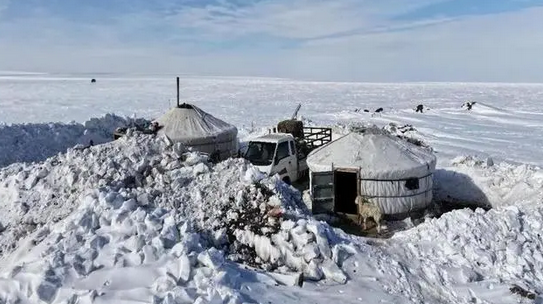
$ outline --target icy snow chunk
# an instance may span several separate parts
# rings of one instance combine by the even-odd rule
[[[250,166],[245,173],[244,178],[244,180],[248,183],[256,183],[260,181],[266,177],[258,168],[251,166]]]
[[[176,244],[171,248],[170,253],[170,254],[176,257],[180,257],[182,255],[186,253],[188,253],[184,243],[180,243],[182,242]]]
[[[486,165],[487,167],[491,167],[494,166],[494,162],[492,158],[490,157],[489,156],[486,160]]]
[[[116,193],[114,192],[110,192],[106,194],[104,198],[103,198],[106,203],[113,206],[115,208],[119,208],[119,207],[123,205],[121,204],[125,201],[121,198],[123,197],[117,197],[120,196]]]
[[[198,254],[197,258],[198,262],[205,266],[210,268],[213,269],[217,269],[221,267],[224,262],[224,254],[220,251],[212,247],[212,248],[209,249]]]
[[[81,216],[77,224],[77,225],[81,227],[86,231],[93,231],[99,228],[99,219],[97,215],[93,212],[89,210],[82,214],[81,215]]]
[[[139,205],[145,206],[150,204],[150,197],[149,193],[139,193],[137,197],[137,201]]]
[[[100,236],[96,235],[92,237],[89,242],[90,247],[94,249],[100,249],[105,245],[109,243],[109,239],[103,236]]]
[[[164,248],[164,244],[162,239],[158,237],[154,237],[151,241],[152,246],[154,246],[160,253],[162,252]]]
[[[291,230],[291,238],[292,242],[296,247],[297,248],[303,248],[303,247],[311,242],[315,239],[313,234],[308,232],[304,230],[306,229],[295,229],[302,226],[299,226]]]
[[[168,249],[173,247],[179,240],[180,235],[176,225],[174,224],[176,223],[168,223],[166,220],[160,235],[164,244],[164,248]]]
[[[78,261],[73,263],[73,267],[76,272],[81,276],[87,276],[94,268],[92,261],[82,260],[84,261]]]
[[[46,167],[42,168],[38,171],[37,176],[38,178],[42,179],[46,177],[49,173],[49,171]]]
[[[288,274],[278,273],[272,273],[274,272],[267,274],[280,284],[288,286],[302,286],[303,282],[303,277],[302,273],[292,273]]]
[[[172,148],[173,148],[173,152],[175,157],[178,158],[182,158],[183,154],[188,151],[187,150],[186,148],[182,143],[178,142],[174,144]]]
[[[302,270],[303,272],[304,278],[309,280],[318,281],[322,279],[324,275],[322,271],[314,260],[313,260],[307,264],[303,264]]]
[[[343,272],[332,260],[326,260],[321,264],[321,268],[325,277],[334,281],[342,284],[346,283],[347,279],[346,275]]]
[[[270,238],[264,236],[254,235],[254,245],[257,255],[265,261],[268,261],[274,263],[278,261],[281,257],[281,253],[279,249],[274,246],[271,242]]]
[[[324,229],[320,223],[309,223],[311,224],[307,224],[307,230],[308,230],[313,233],[313,234],[316,238],[317,243],[319,247],[320,252],[327,258],[331,258],[332,255],[329,243],[324,231]]]
[[[124,241],[124,247],[132,252],[137,252],[141,250],[145,244],[144,236],[140,235],[133,235]]]
[[[154,263],[157,259],[157,255],[156,252],[157,252],[156,248],[150,245],[145,245],[142,247],[143,257],[143,263],[146,264]]]
[[[356,254],[356,250],[353,246],[344,244],[337,244],[333,246],[332,251],[332,259],[337,265],[341,267],[342,266],[344,261],[352,255]]]
[[[172,302],[172,304],[185,303],[194,303],[197,297],[197,290],[193,288],[183,288],[179,286],[172,288],[172,290],[167,294],[173,296],[176,302]]]
[[[189,253],[194,251],[196,252],[200,252],[204,249],[202,249],[202,245],[200,243],[200,235],[197,233],[189,233],[187,234],[183,234],[182,237],[181,243],[180,245],[184,248],[184,252]]]
[[[209,172],[209,167],[207,166],[203,163],[199,163],[195,165],[193,169],[193,173],[195,176],[198,175],[208,172]]]
[[[42,281],[39,285],[36,291],[38,298],[43,301],[47,303],[51,303],[57,294],[58,288],[56,285],[51,283],[47,281]]]
[[[151,289],[158,293],[163,293],[173,289],[177,284],[176,283],[171,277],[167,276],[162,276],[158,278],[157,278],[153,284]]]
[[[290,220],[286,220],[281,223],[281,230],[289,231],[289,230],[293,229],[296,225],[296,223],[294,221]]]
[[[162,230],[162,220],[158,217],[155,215],[151,214],[147,214],[144,221],[148,228],[154,230]]]
[[[130,199],[123,202],[120,209],[124,211],[132,211],[136,209],[137,208],[137,204],[135,199]]]
[[[186,156],[185,165],[189,166],[193,166],[199,163],[207,161],[207,159],[204,155],[192,152],[185,154]]]
[[[25,185],[25,187],[28,191],[28,189],[32,189],[37,183],[39,179],[38,176],[34,175],[32,175],[26,180]]]
[[[226,228],[223,228],[218,230],[213,233],[213,242],[215,246],[219,246],[223,245],[228,242],[228,236],[227,238]]]
[[[166,266],[167,272],[178,282],[185,283],[189,281],[191,272],[191,264],[189,258],[183,254],[177,258],[170,261]]]
[[[304,260],[309,263],[309,262],[318,257],[319,257],[320,253],[320,252],[317,245],[313,243],[312,243],[303,248],[303,252]]]

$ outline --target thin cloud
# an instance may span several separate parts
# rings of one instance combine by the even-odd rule
[[[394,17],[440,1],[439,0],[415,1],[394,0],[372,1],[338,0],[334,1],[314,0],[293,0],[237,2],[221,0],[206,4],[195,2],[153,1],[135,1],[133,8],[112,7],[106,22],[84,22],[73,17],[64,19],[56,10],[54,14],[45,7],[39,7],[19,18],[0,19],[0,70],[18,70],[52,72],[185,73],[204,75],[261,76],[312,79],[317,80],[380,81],[467,80],[487,81],[543,81],[543,67],[538,59],[543,50],[543,37],[538,29],[543,27],[541,9],[535,8],[499,14],[449,18],[425,18],[418,20],[398,20]]]

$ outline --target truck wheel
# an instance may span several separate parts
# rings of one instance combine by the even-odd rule
[[[288,185],[291,185],[291,181],[289,177],[287,177],[289,176],[285,177],[281,180]]]

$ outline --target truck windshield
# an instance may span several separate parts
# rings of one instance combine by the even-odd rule
[[[251,141],[248,145],[247,151],[245,155],[245,158],[250,161],[253,165],[260,166],[267,166],[272,164],[273,159],[276,147],[276,143],[261,142],[257,142]]]

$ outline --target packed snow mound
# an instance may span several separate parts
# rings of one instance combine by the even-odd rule
[[[415,145],[423,148],[431,152],[435,151],[429,144],[425,142],[422,135],[413,125],[409,124],[399,125],[393,122],[388,123],[381,128],[374,124],[366,122],[349,122],[351,123],[344,124],[340,123],[332,126],[332,133],[339,137],[343,136],[351,132],[363,132],[366,130],[377,133],[382,132],[399,138],[409,142]]]
[[[390,239],[389,247],[384,250],[402,265],[409,268],[405,282],[411,284],[401,289],[408,291],[417,290],[410,296],[434,300],[430,302],[467,303],[511,303],[516,295],[512,295],[509,289],[514,284],[540,295],[543,291],[543,256],[541,250],[543,243],[541,236],[543,217],[543,207],[534,204],[504,207],[503,209],[486,211],[480,208],[473,211],[469,209],[458,210],[445,214],[441,218],[431,220],[412,229],[398,233]]]
[[[526,203],[543,202],[543,170],[536,166],[521,164],[513,164],[505,162],[496,163],[490,158],[483,159],[472,156],[460,156],[452,160],[452,167],[440,169],[435,172],[434,183],[434,199],[439,202],[468,206],[485,207],[500,207]]]
[[[239,271],[229,274],[237,265],[233,261],[278,273],[302,273],[306,279],[322,280],[345,283],[348,279],[339,266],[342,260],[354,251],[328,225],[311,219],[301,208],[301,194],[275,178],[264,178],[252,165],[241,159],[230,159],[212,166],[203,154],[187,152],[181,144],[171,145],[160,137],[129,133],[115,142],[83,149],[74,149],[36,164],[14,164],[0,170],[1,199],[2,209],[8,211],[0,217],[5,230],[0,236],[0,243],[4,254],[1,261],[0,300],[9,303],[96,303],[125,300],[137,293],[137,299],[157,303],[208,301],[239,303],[241,295],[236,291],[239,281]]]
[[[146,169],[150,170],[146,161],[147,155],[154,156],[152,164],[160,162],[160,156],[165,144],[155,139],[140,137],[136,137],[129,140],[123,138],[112,143],[85,148],[69,148],[67,152],[53,156],[40,163],[31,164],[23,163],[16,163],[0,169],[0,207],[3,211],[0,215],[0,225],[5,229],[0,239],[0,252],[5,253],[16,247],[16,241],[27,234],[33,231],[39,226],[60,221],[72,212],[78,205],[78,199],[87,192],[99,187],[108,186],[116,188],[142,185],[141,173],[137,173]]]
[[[83,123],[47,123],[0,125],[0,167],[1,167],[17,162],[35,162],[42,161],[60,152],[64,152],[69,148],[79,144],[82,145],[89,145],[91,139],[95,145],[113,140],[112,134],[116,128],[128,125],[136,121],[130,118],[125,118],[110,114],[108,114],[100,118],[93,118]]]

